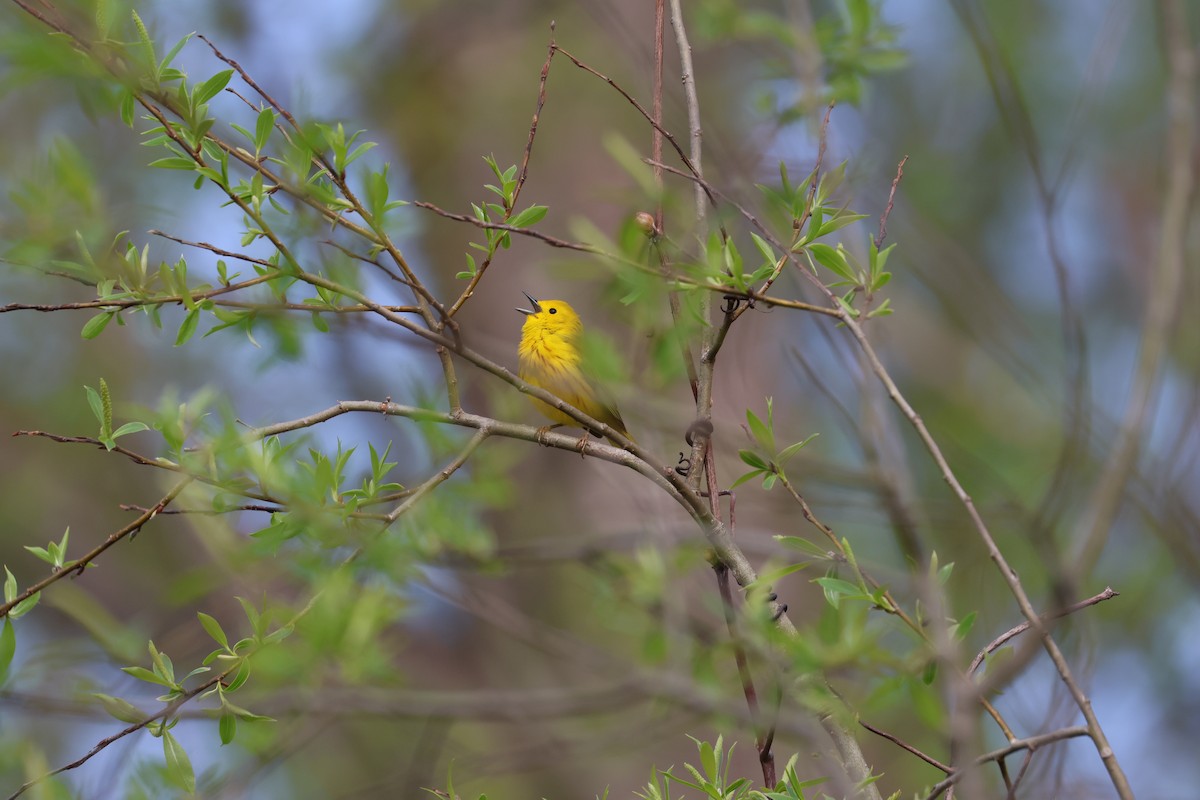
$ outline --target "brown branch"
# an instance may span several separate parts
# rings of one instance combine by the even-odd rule
[[[659,131],[676,152],[682,162],[693,175],[700,175],[692,161],[684,151],[674,136],[659,123],[654,118],[644,107],[625,90],[612,79],[591,67],[560,47],[555,44],[555,49],[569,59],[578,67],[607,83],[625,98],[647,121],[655,130]]]
[[[183,515],[216,516],[245,511],[272,513],[280,513],[287,510],[286,506],[277,506],[258,504],[244,504],[221,509],[165,509],[158,511],[159,515]],[[136,504],[121,503],[118,508],[126,511],[147,512],[152,510]]]
[[[540,232],[529,228],[524,228],[502,223],[496,223],[479,220],[474,217],[447,211],[431,203],[420,201],[415,201],[411,204],[416,207],[431,211],[443,217],[456,221],[469,223],[479,228],[503,231],[516,234],[528,236],[541,240],[550,246],[594,254],[601,255],[602,251],[592,245],[564,240]]]
[[[1086,737],[1090,735],[1088,726],[1074,726],[1039,735],[1013,741],[1004,747],[978,756],[974,761],[975,767],[991,762],[997,762],[1013,753],[1026,750],[1032,751],[1047,744],[1072,738]],[[924,800],[934,800],[961,779],[967,771],[959,769],[953,772],[945,779],[934,786]]]
[[[30,310],[42,312],[52,312],[68,310],[97,309],[122,309],[156,305],[181,304],[186,301],[181,294],[161,297],[110,299],[58,304],[30,304],[14,303],[0,306],[0,313],[23,310]],[[260,276],[237,283],[215,288],[211,290],[191,295],[192,300],[206,300],[253,286],[278,278],[278,274]]]
[[[213,688],[240,667],[240,662],[225,671],[215,675],[195,688],[181,695],[157,712],[138,722],[134,723],[112,735],[101,740],[85,754],[76,760],[47,772],[22,784],[7,800],[14,800],[34,786],[53,776],[78,768],[105,749],[125,737],[136,732],[161,719],[167,719],[179,708],[201,694]]]
[[[192,478],[185,478],[179,482],[154,506],[127,525],[110,534],[104,541],[80,558],[71,562],[69,567],[56,571],[39,581],[31,585],[10,601],[0,604],[0,618],[6,617],[15,606],[56,582],[72,574],[82,574],[85,568],[104,552],[118,542],[136,533],[168,505],[192,482]]]
[[[656,190],[655,212],[653,218],[653,228],[647,235],[652,250],[657,254],[660,274],[669,281],[672,273],[670,260],[662,245],[665,229],[663,179],[664,169],[662,163],[663,137],[661,126],[663,115],[663,71],[665,24],[665,0],[655,0],[653,115],[651,159]],[[691,345],[685,337],[679,336],[680,353],[694,400],[699,399],[699,378]],[[680,329],[681,305],[677,291],[668,287],[667,298],[673,326],[676,331]]]
[[[456,471],[462,467],[473,453],[490,436],[490,431],[486,428],[479,428],[476,433],[468,442],[456,457],[445,467],[410,492],[404,501],[385,517],[386,521],[389,525],[404,514],[412,509],[416,502],[453,475]]]
[[[859,724],[867,730],[892,742],[898,746],[946,774],[951,774],[953,771],[951,767],[946,765],[903,741],[894,735],[884,731],[866,722],[860,720]]]
[[[440,330],[449,324],[457,340],[457,330],[444,307],[419,280],[380,224],[364,207],[346,181],[344,173],[340,173],[322,153],[314,151],[312,157],[356,213],[366,222],[369,231],[358,228],[366,238],[377,243],[386,251],[405,277],[418,307],[418,312],[430,330]],[[286,119],[296,132],[303,135],[303,131],[292,115],[254,81],[237,62],[227,57],[207,39],[201,36],[217,57],[237,71],[240,77],[282,116]],[[286,247],[271,231],[262,218],[233,192],[221,186],[228,197],[253,219],[268,239],[290,262],[299,266]],[[459,408],[458,382],[446,347],[438,347],[436,351],[443,370],[450,408]],[[341,221],[344,216],[316,203],[325,216]],[[254,160],[252,168],[266,174],[261,164]],[[174,140],[179,140],[163,120],[168,135]],[[200,156],[193,154],[197,162],[201,163]]]
[[[876,250],[880,249],[886,237],[886,226],[888,218],[893,210],[895,195],[899,183],[903,176],[903,168],[910,156],[905,155],[898,164],[896,175],[892,182],[887,203],[885,209],[880,218],[879,232],[874,241]]]
[[[1087,721],[1095,744],[1123,800],[1130,800],[1127,782],[1087,698],[1076,682],[1060,648],[1042,625],[1016,573],[1003,556],[971,497],[963,487],[921,418],[901,392],[879,358],[861,326],[852,314],[839,306],[832,291],[799,264],[801,274],[818,288],[829,301],[836,317],[849,330],[859,346],[871,370],[882,383],[889,397],[914,428],[947,484],[965,509],[977,534],[981,539],[1025,616],[1039,634],[1042,644],[1071,695]],[[794,259],[794,255],[766,231],[763,237]],[[734,204],[757,227],[765,231],[753,216]],[[697,181],[695,176],[683,176]]]
[[[656,0],[655,5],[654,65],[653,80],[652,144],[651,157],[654,162],[658,163],[662,162],[663,134],[661,130],[663,118],[663,76],[665,25],[665,0]],[[654,166],[653,173],[657,194],[654,221],[654,230],[652,239],[662,235],[665,229],[663,198],[663,170],[661,166]],[[672,312],[677,323],[678,309],[678,299],[674,298]]]
[[[617,261],[640,271],[650,271],[646,266],[605,251],[593,245],[565,240],[525,228],[519,228],[506,224],[481,221],[473,217],[444,210],[434,204],[422,201],[414,201],[413,205],[454,221],[467,223],[480,228],[500,230],[539,239],[551,246],[590,254]],[[818,306],[800,301],[766,296],[752,290],[744,291],[729,286],[719,286],[681,274],[670,274],[670,280],[711,293],[719,293],[771,306],[807,311],[841,319],[842,311],[830,307]],[[667,171],[675,171],[668,166]]]
[[[987,656],[1006,643],[1030,628],[1030,623],[1026,621],[1012,628],[995,639],[979,652],[972,661],[968,669],[968,673],[974,673],[979,667]],[[1061,609],[1040,615],[1043,622],[1064,617],[1083,609],[1121,595],[1108,586],[1104,591],[1094,596]]]
[[[548,75],[556,48],[554,38],[555,24],[552,20],[550,27],[551,36],[546,59],[541,70],[536,104],[515,187],[511,201],[507,201],[503,221],[507,221],[515,210],[518,198],[527,179],[530,160],[541,114],[546,103]],[[453,317],[470,298],[493,260],[495,251],[491,251],[479,266],[458,298],[451,306],[447,315]]]
[[[696,88],[695,70],[692,58],[692,49],[686,32],[680,0],[670,0],[671,16],[671,23],[676,35],[676,43],[679,54],[689,130],[689,167],[698,180],[695,186],[694,196],[696,221],[702,228],[705,222],[706,210],[705,198],[715,204],[715,200],[706,190],[703,183],[702,158],[702,133],[698,95]]]
[[[1086,720],[1094,744],[1122,800],[1132,800],[1132,791],[1086,695],[1079,686],[1062,651],[1041,621],[1015,570],[1008,563],[973,501],[959,480],[923,421],[900,391],[882,363],[858,322],[845,312],[842,321],[858,342],[872,370],[883,383],[890,398],[913,427],[935,463],[941,475],[965,509],[972,524],[1021,610],[1039,636],[1043,646],[1072,697]]]
[[[168,460],[148,457],[117,444],[110,448],[107,444],[93,437],[60,435],[38,430],[18,430],[12,436],[28,436],[48,439],[60,443],[91,445],[123,456],[138,465],[152,467],[177,474],[199,483],[215,487],[228,492],[234,492],[249,499],[282,505],[283,501],[266,494],[242,488],[232,487],[204,474],[190,472],[182,466]]]

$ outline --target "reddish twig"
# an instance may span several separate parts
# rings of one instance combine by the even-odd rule
[[[655,162],[662,162],[662,147],[663,135],[660,129],[663,117],[663,77],[665,22],[665,0],[655,0],[654,66],[653,85],[653,121],[651,158]],[[656,189],[658,193],[655,212],[655,236],[661,236],[664,230],[664,212],[662,200],[663,188],[663,169],[660,165],[653,168]],[[678,301],[676,297],[671,309],[677,323]],[[696,388],[693,384],[693,393]]]
[[[899,183],[903,176],[903,168],[909,158],[907,154],[899,162],[896,175],[892,182],[887,203],[885,209],[880,218],[879,232],[874,241],[876,250],[878,251],[886,237],[886,224],[889,216],[893,209],[895,194]]]
[[[612,79],[591,67],[567,51],[556,45],[555,49],[560,52],[579,68],[606,82],[626,99],[671,145],[683,163],[693,175],[699,177],[700,174],[691,160],[684,151],[674,136],[659,123],[654,118],[643,106],[624,89]],[[707,185],[702,184],[707,194]]]
[[[552,20],[550,27],[551,35],[546,58],[540,73],[537,100],[515,187],[511,200],[505,209],[504,220],[508,220],[515,209],[517,200],[527,179],[529,164],[541,114],[546,103],[548,75],[556,48],[554,37],[555,24]],[[489,253],[471,278],[467,285],[448,311],[448,316],[452,317],[473,294],[484,274],[492,262],[494,253]]]
[[[911,745],[908,744],[892,734],[886,732],[866,722],[860,720],[859,724],[869,731],[890,741],[910,753],[946,774],[950,774],[954,771],[951,767],[924,753]]]
[[[474,217],[447,211],[431,203],[420,201],[414,201],[413,205],[452,220],[469,223],[484,229],[498,230],[538,239],[553,247],[567,249],[599,255],[603,255],[602,251],[592,245],[560,239],[528,228],[523,228],[503,223],[488,222],[479,220]]]

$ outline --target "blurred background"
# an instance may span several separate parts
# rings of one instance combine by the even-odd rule
[[[833,98],[823,165],[847,164],[836,202],[870,217],[837,235],[862,264],[901,160],[908,157],[888,225],[891,314],[865,325],[888,369],[933,433],[1039,609],[1117,589],[1121,596],[1074,615],[1057,630],[1139,798],[1189,798],[1200,781],[1196,625],[1200,607],[1200,483],[1196,242],[1188,177],[1194,175],[1196,87],[1169,111],[1167,29],[1196,54],[1200,12],[1164,19],[1159,4],[1113,0],[740,3],[696,0],[685,7],[696,63],[708,180],[767,220],[760,185],[802,181],[816,163],[822,114]],[[213,647],[194,618],[202,610],[238,629],[239,596],[282,608],[303,606],[304,588],[325,580],[328,615],[259,660],[241,704],[278,721],[242,724],[236,743],[221,748],[211,719],[187,716],[178,728],[206,797],[412,797],[453,777],[463,797],[629,797],[659,769],[697,758],[688,736],[738,742],[734,771],[759,777],[704,544],[688,517],[632,472],[565,452],[492,439],[399,534],[430,556],[417,567],[404,547],[373,553],[372,573],[341,584],[321,572],[335,548],[257,549],[248,535],[269,524],[263,515],[171,516],[120,545],[84,576],[57,583],[18,627],[19,653],[0,695],[0,789],[76,758],[119,727],[89,700],[98,691],[154,708],[153,693],[118,669],[145,662],[148,638],[189,670]],[[208,0],[136,6],[162,51],[192,30],[205,34],[295,115],[367,130],[373,163],[391,163],[392,195],[467,214],[495,179],[482,157],[520,164],[553,21],[557,43],[650,104],[654,4],[631,2],[344,2]],[[904,602],[916,602],[910,576],[934,554],[956,565],[946,584],[950,617],[978,616],[961,649],[967,659],[1021,616],[958,502],[845,333],[826,318],[758,307],[740,319],[720,357],[714,402],[721,485],[741,475],[745,411],[772,412],[781,446],[819,432],[788,472],[814,510]],[[286,316],[266,318],[253,338],[227,332],[173,347],[183,309],[165,309],[162,332],[140,316],[89,341],[79,337],[90,311],[0,314],[0,417],[5,429],[95,435],[83,386],[110,385],[122,420],[208,396],[250,426],[291,419],[351,398],[445,406],[436,359],[412,337],[365,318],[337,319],[328,335]],[[155,262],[189,257],[191,274],[212,276],[215,258],[146,233],[153,229],[238,250],[241,217],[175,171],[146,169],[153,157],[78,63],[46,45],[45,30],[13,3],[0,8],[0,304],[85,301],[94,290],[38,271],[77,254],[77,238],[102,251],[121,230]],[[626,303],[632,280],[613,265],[519,239],[500,253],[461,318],[468,345],[514,369],[524,293],[573,302],[611,359],[624,417],[639,441],[673,465],[695,408],[668,336],[670,318],[661,293]],[[556,56],[522,201],[550,206],[541,231],[573,240],[590,226],[618,240],[636,212],[654,207],[623,151],[649,155],[649,127],[616,92]],[[0,436],[0,557],[24,587],[46,571],[23,547],[70,535],[71,554],[93,547],[166,492],[161,475],[95,448]],[[946,761],[942,696],[906,678],[914,643],[890,618],[858,623],[877,654],[817,657],[863,719]],[[348,472],[368,470],[367,444],[391,448],[394,481],[416,485],[454,456],[465,437],[402,420],[342,418],[305,434],[314,448],[356,447]],[[161,774],[161,743],[142,733],[117,743],[45,796],[172,796]],[[393,212],[396,239],[419,274],[441,298],[456,297],[473,229],[412,207]],[[738,489],[737,537],[759,566],[796,561],[774,535],[818,537],[784,492],[751,481]],[[995,701],[1020,736],[1078,723],[1075,708],[1041,655]],[[1091,742],[1077,738],[1037,753],[1027,797],[1115,797]],[[884,792],[910,796],[942,776],[889,742],[858,731]],[[466,409],[528,424],[542,421],[513,389],[462,368]],[[831,625],[817,569],[790,575],[775,586],[800,626]],[[689,184],[668,178],[666,233],[685,251],[697,252]],[[800,710],[775,746],[809,776],[822,774]],[[687,141],[677,53],[668,28],[666,127]],[[198,80],[224,67],[194,38],[175,63]],[[695,693],[632,680],[637,663],[694,678]],[[1163,292],[1163,250],[1182,246],[1180,282]],[[403,287],[364,276],[372,297],[403,304]],[[807,281],[785,272],[778,294],[817,301]],[[748,260],[754,249],[737,214],[721,211]],[[153,458],[162,443],[149,431],[122,441]],[[244,113],[236,98],[220,97],[216,113]],[[1142,377],[1148,339],[1164,346]],[[998,731],[980,723],[988,748],[1004,744]],[[1171,125],[1193,138],[1169,147]],[[1127,412],[1146,386],[1144,412]]]

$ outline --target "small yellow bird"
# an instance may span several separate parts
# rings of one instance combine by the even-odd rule
[[[524,293],[532,305],[531,309],[515,309],[526,316],[519,348],[519,376],[530,384],[546,390],[598,421],[606,424],[632,441],[614,401],[609,397],[589,378],[577,342],[582,330],[582,324],[578,315],[567,302],[559,300],[539,301]],[[536,398],[531,398],[539,410],[554,423],[543,430],[561,426],[580,427],[580,423],[563,412]],[[580,442],[581,448],[587,439],[586,433]],[[610,438],[614,445],[621,446]]]

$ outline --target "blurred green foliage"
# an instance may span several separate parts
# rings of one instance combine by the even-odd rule
[[[920,794],[944,775],[856,724],[866,720],[946,762],[956,670],[1021,617],[959,504],[838,320],[857,320],[942,448],[1040,609],[1079,600],[1111,582],[1124,596],[1061,621],[1056,632],[1083,671],[1121,759],[1150,794],[1195,783],[1195,767],[1179,759],[1147,774],[1159,743],[1194,739],[1185,618],[1196,602],[1193,319],[1180,318],[1161,409],[1096,572],[1076,575],[1068,555],[1113,433],[1142,314],[1138,300],[1161,191],[1161,77],[1146,66],[1155,48],[1153,15],[1141,8],[1079,18],[1053,3],[911,4],[851,0],[790,4],[707,0],[685,7],[696,53],[713,226],[696,228],[689,182],[668,173],[661,188],[647,163],[651,129],[610,87],[555,55],[527,180],[519,179],[550,19],[555,41],[649,105],[651,18],[645,4],[352,4],[337,24],[317,9],[278,15],[255,4],[127,5],[104,1],[46,5],[42,21],[11,5],[0,45],[0,292],[0,346],[9,376],[0,410],[15,432],[0,460],[6,617],[0,639],[1,777],[13,789],[75,759],[126,725],[140,724],[131,760],[113,768],[113,796],[389,796],[458,782],[490,796],[788,798],[849,794],[810,719],[829,717],[858,738],[880,796]],[[699,356],[723,323],[712,420],[720,486],[741,486],[723,509],[759,572],[729,626],[696,525],[642,473],[448,424],[459,411],[530,424],[515,390],[455,356],[452,389],[422,330],[511,368],[519,320],[510,309],[521,293],[569,297],[590,321],[583,350],[637,421],[638,439],[669,468],[687,469],[683,440],[695,417],[681,351]],[[1076,721],[1040,658],[993,698],[1020,737]],[[1046,795],[1107,785],[1098,758],[1041,748],[1025,786]],[[34,787],[43,797],[89,796],[110,752]],[[669,48],[665,126],[683,143],[688,133]],[[754,744],[773,734],[778,786],[764,786]],[[981,713],[970,722],[984,750],[1005,740]],[[775,601],[785,601],[798,636],[780,633]],[[885,243],[881,221],[896,178],[899,197]],[[1062,321],[1078,323],[1090,347],[1074,351]],[[987,658],[985,676],[1013,661],[1012,647]],[[1071,378],[1081,362],[1089,376],[1073,406]],[[746,674],[756,684],[761,712],[746,705]],[[662,231],[637,217],[662,204]],[[579,245],[551,249],[523,231]],[[715,318],[702,318],[703,293],[714,294]]]

